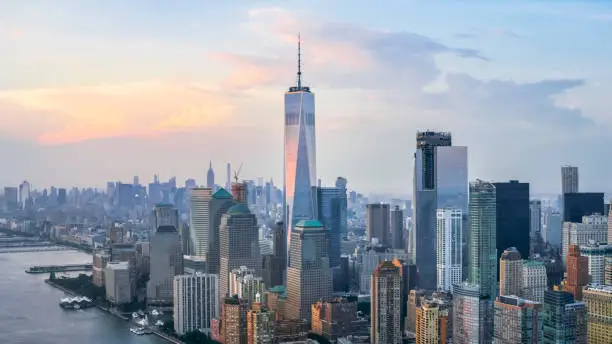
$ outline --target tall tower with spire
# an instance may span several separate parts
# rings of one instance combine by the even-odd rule
[[[213,187],[214,189],[214,172],[212,166],[212,161],[210,161],[209,164],[209,168],[207,172],[207,187],[212,189]]]
[[[284,217],[287,230],[288,249],[291,238],[291,230],[293,225],[302,220],[309,220],[314,218],[314,212],[312,192],[312,186],[316,186],[317,177],[316,172],[315,104],[314,96],[309,87],[302,85],[301,57],[301,40],[298,34],[297,69],[297,86],[292,86],[285,94],[284,165]]]

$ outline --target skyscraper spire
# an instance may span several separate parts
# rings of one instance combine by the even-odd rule
[[[297,81],[297,86],[298,90],[301,90],[301,37],[299,32],[298,34],[298,62]]]

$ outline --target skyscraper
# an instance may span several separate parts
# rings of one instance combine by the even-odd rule
[[[501,258],[500,257],[502,251],[510,247],[515,247],[524,259],[530,257],[530,214],[529,183],[522,183],[516,180],[511,180],[508,182],[500,182],[494,183],[496,191],[496,237],[497,259]]]
[[[587,312],[584,302],[575,302],[572,294],[567,292],[554,290],[547,290],[544,295],[543,314],[543,344],[587,344]]]
[[[316,164],[315,102],[314,95],[308,86],[302,86],[301,65],[301,42],[298,37],[298,61],[297,86],[292,86],[285,94],[285,118],[284,147],[284,205],[285,223],[288,230],[288,249],[292,238],[291,230],[298,221],[314,219],[314,211],[312,201],[312,187],[317,185]]]
[[[588,344],[609,344],[612,339],[612,286],[608,285],[601,285],[593,284],[586,287],[583,292],[584,302],[586,306],[588,323],[587,322]]]
[[[436,262],[435,258],[436,236],[436,209],[443,208],[452,208],[467,211],[467,195],[468,191],[467,172],[467,147],[452,146],[451,134],[447,132],[440,132],[426,131],[417,133],[414,160],[412,219],[412,229],[410,233],[410,251],[413,262],[417,265],[420,276],[420,286],[427,289],[436,289]]]
[[[335,267],[340,265],[340,258],[341,252],[340,247],[342,234],[346,232],[347,228],[347,203],[346,188],[342,186],[337,187],[313,187],[314,204],[315,218],[321,222],[329,233],[329,250],[331,267]]]
[[[542,206],[540,200],[533,200],[529,202],[530,210],[530,254],[532,254],[534,250],[535,245],[542,236]]]
[[[396,259],[392,261],[385,261],[379,264],[372,277],[371,284],[371,332],[370,339],[372,344],[398,344],[402,343],[402,336],[400,324],[401,320],[401,292],[402,270],[401,263]]]
[[[547,289],[548,291],[548,280],[545,263],[537,260],[524,260],[522,265],[523,271],[522,273],[523,277],[523,287],[521,297],[528,300],[543,303],[544,301],[544,294]]]
[[[470,241],[469,246],[470,254],[469,283],[480,286],[480,296],[487,297],[493,299],[496,295],[497,273],[496,228],[496,188],[494,184],[480,180],[470,183],[469,223],[470,233]]]
[[[286,239],[284,226],[282,221],[276,223],[272,228],[273,254],[262,256],[264,269],[262,271],[264,282],[269,288],[281,285],[283,285],[284,277],[286,270],[287,259],[286,258],[287,251],[286,247],[287,239]]]
[[[391,238],[390,231],[390,224],[389,220],[390,212],[390,205],[379,203],[377,204],[366,204],[366,233],[368,242],[371,242],[373,238],[377,238],[380,244],[390,247]]]
[[[435,303],[425,301],[420,307],[416,309],[416,344],[439,344],[439,306]]]
[[[571,293],[576,301],[582,301],[582,295],[583,287],[587,285],[589,276],[588,271],[588,258],[580,255],[580,249],[578,245],[570,245],[566,263],[566,290]]]
[[[567,193],[579,193],[579,182],[578,167],[566,165],[561,167],[562,189],[562,195],[565,195]]]
[[[214,183],[215,175],[212,166],[212,161],[210,161],[209,164],[209,168],[207,172],[207,187],[212,189],[213,187],[214,189]]]
[[[329,265],[328,240],[328,232],[318,220],[302,220],[296,224],[291,234],[293,237],[290,242],[290,247],[289,251],[290,257],[287,269],[287,291],[286,310],[288,318],[296,320],[311,320],[311,305],[320,300],[326,301],[332,298],[332,280],[331,269]]]
[[[494,314],[494,329],[493,344],[538,344],[542,343],[542,304],[535,302],[523,299],[517,296],[499,296],[494,304],[495,309]]]
[[[588,258],[588,268],[591,284],[607,284],[605,280],[605,261],[607,257],[612,258],[612,244],[603,244],[592,242],[588,244],[580,246],[581,255]]]
[[[230,208],[221,218],[220,231],[220,292],[221,298],[228,296],[229,290],[229,277],[232,270],[243,266],[254,270],[256,276],[260,276],[261,270],[261,257],[259,245],[259,231],[256,216],[251,213],[245,204],[239,203]]]
[[[237,294],[232,296],[224,298],[222,312],[222,321],[223,343],[228,344],[247,344],[248,340],[248,319],[247,317],[249,308],[247,300],[238,298]]]
[[[599,215],[592,215],[588,216],[582,216],[582,223],[566,222],[563,224],[562,235],[562,241],[561,252],[563,261],[565,261],[569,252],[569,247],[572,245],[586,245],[591,242],[606,242],[607,238],[608,220],[607,216]]]
[[[173,312],[175,331],[180,335],[196,330],[200,330],[208,333],[210,329],[210,321],[215,318],[219,317],[220,308],[218,286],[218,276],[214,274],[207,274],[197,273],[194,275],[180,275],[174,277],[174,312]]]
[[[523,287],[523,262],[520,254],[514,246],[505,250],[501,256],[500,261],[500,282],[499,295],[508,295],[521,296]]]
[[[390,221],[390,225],[391,247],[394,249],[405,249],[404,230],[404,214],[402,210],[397,205],[391,210]]]
[[[452,285],[461,283],[462,279],[462,253],[463,212],[459,209],[437,209],[437,245],[436,249],[437,271],[437,290],[452,291]]]
[[[586,192],[581,193],[567,193],[563,195],[563,222],[580,222],[583,216],[589,216],[594,214],[605,215],[604,212],[604,193]]]
[[[247,300],[250,306],[256,301],[256,295],[263,295],[266,289],[262,278],[257,276],[254,269],[250,269],[242,265],[240,268],[233,269],[230,273],[229,278],[229,295],[238,295],[239,298]]]
[[[465,283],[453,286],[453,343],[458,344],[491,344],[493,333],[493,302],[492,298],[480,296],[480,286]]]

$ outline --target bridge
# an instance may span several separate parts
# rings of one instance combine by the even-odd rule
[[[44,246],[42,247],[18,247],[0,248],[0,254],[18,253],[41,252],[65,251],[76,250],[70,247],[56,246]]]
[[[92,264],[68,264],[66,265],[60,265],[38,266],[33,266],[26,269],[25,273],[35,274],[57,272],[69,272],[84,271],[88,271],[92,270]]]

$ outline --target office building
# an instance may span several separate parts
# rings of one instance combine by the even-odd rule
[[[92,275],[92,283],[98,287],[105,287],[105,270],[107,265],[110,260],[110,255],[106,252],[102,251],[98,251],[93,254]]]
[[[297,223],[291,233],[293,237],[290,241],[289,258],[289,264],[287,268],[287,318],[295,320],[311,320],[311,305],[320,300],[326,301],[331,299],[332,291],[332,280],[331,269],[329,265],[328,240],[328,232],[318,220],[303,221]]]
[[[589,344],[609,344],[612,339],[612,286],[608,285],[598,285],[594,284],[588,286],[584,289],[583,296],[587,311],[587,331]]]
[[[286,265],[287,261],[286,254],[287,253],[286,244],[287,240],[285,234],[284,223],[281,221],[275,224],[272,228],[272,239],[273,251],[272,255],[265,255],[262,257],[263,261],[263,270],[262,272],[264,283],[269,287],[284,285],[284,277],[286,270]]]
[[[257,295],[255,302],[247,313],[247,336],[248,344],[271,344],[275,343],[275,321],[276,313],[268,309],[262,304],[261,295]]]
[[[391,261],[398,258],[401,261],[408,261],[408,254],[403,250],[394,250],[386,248],[382,246],[369,246],[364,249],[357,252],[357,260],[359,271],[359,289],[361,293],[369,293],[371,285],[372,274],[381,262],[387,260]]]
[[[390,225],[391,247],[394,249],[405,249],[404,226],[404,214],[402,210],[397,205],[391,210],[390,217]]]
[[[612,257],[606,257],[604,260],[605,267],[604,276],[604,284],[607,285],[612,285]]]
[[[463,240],[462,236],[463,232],[463,212],[459,209],[438,209],[436,214],[437,218],[436,234],[437,238],[436,252],[437,272],[437,290],[451,291],[453,285],[461,283],[462,279],[462,268],[463,264],[462,259],[463,251],[462,244]]]
[[[562,195],[565,195],[567,193],[579,193],[579,182],[578,167],[566,165],[561,167],[562,191]]]
[[[401,320],[401,291],[402,269],[398,259],[393,261],[385,261],[379,264],[373,275],[371,285],[371,320],[370,339],[372,344],[398,344],[402,343],[402,336],[400,324]]]
[[[601,215],[604,214],[604,193],[567,193],[563,195],[563,222],[580,222],[584,216],[587,216],[597,214]]]
[[[546,267],[544,262],[535,260],[524,260],[522,265],[523,285],[521,297],[525,299],[536,302],[543,303],[544,301],[544,294],[548,287]]]
[[[338,178],[337,187],[313,187],[315,219],[318,219],[329,233],[329,244],[330,262],[332,268],[340,265],[340,256],[341,250],[340,248],[342,235],[347,232],[347,207],[346,180],[343,178]]]
[[[246,299],[251,306],[254,303],[257,295],[264,295],[265,291],[265,284],[261,277],[257,277],[254,269],[250,269],[245,266],[240,267],[232,270],[229,276],[229,295],[237,295],[241,299]]]
[[[377,204],[366,204],[366,234],[368,242],[372,244],[372,239],[376,238],[380,244],[387,247],[391,247],[390,220],[390,205],[381,203]]]
[[[218,285],[218,276],[214,274],[198,273],[191,275],[183,275],[175,276],[173,281],[174,295],[173,316],[175,332],[180,336],[192,331],[199,330],[205,333],[210,333],[210,326],[211,320],[220,317],[220,309]]]
[[[530,210],[530,255],[534,253],[535,246],[542,237],[542,204],[540,200],[533,200],[529,202]]]
[[[582,293],[583,287],[587,285],[589,276],[588,273],[588,258],[580,255],[580,249],[578,245],[571,245],[569,248],[569,253],[567,257],[566,270],[566,282],[565,289],[572,294],[575,300],[582,301]]]
[[[496,236],[497,260],[505,248],[514,247],[520,252],[522,257],[527,258],[530,256],[530,216],[529,183],[522,183],[516,180],[512,180],[507,182],[494,183],[496,191]]]
[[[559,211],[548,208],[544,211],[543,218],[543,223],[542,228],[543,238],[544,242],[548,243],[555,248],[558,249],[561,247],[562,239],[562,235],[563,219],[562,215]]]
[[[500,274],[499,295],[513,295],[518,296],[522,295],[523,285],[523,261],[519,252],[514,246],[505,250],[502,254],[500,260]]]
[[[543,344],[587,344],[587,312],[584,302],[575,302],[571,293],[555,290],[547,290],[545,293],[543,307]]]
[[[357,296],[348,296],[346,297],[338,297],[334,298],[329,301],[319,301],[312,305],[312,312],[311,331],[320,335],[333,342],[337,341],[339,338],[357,334],[369,325],[362,320],[357,320]]]
[[[435,303],[425,302],[416,309],[416,344],[438,344],[440,339],[439,338],[439,306]]]
[[[489,296],[484,297],[480,295],[482,293],[478,285],[471,285],[467,283],[453,286],[453,344],[487,344],[492,343],[494,318],[493,307],[493,301]]]
[[[602,244],[592,241],[585,245],[580,245],[581,256],[587,257],[588,263],[589,280],[591,284],[605,284],[605,259],[608,257],[612,258],[612,244]]]
[[[207,182],[206,184],[207,188],[213,189],[215,186],[215,176],[214,171],[212,167],[212,161],[210,161],[209,164],[209,168],[207,172],[207,179],[206,177]]]
[[[436,236],[436,210],[443,208],[460,209],[467,213],[467,195],[468,191],[467,172],[467,147],[452,146],[451,133],[445,132],[423,131],[425,132],[417,132],[414,159],[412,219],[412,226],[409,251],[413,262],[417,265],[420,276],[420,283],[422,287],[432,290],[436,288],[436,262],[435,258]]]
[[[491,304],[496,295],[497,285],[497,277],[496,242],[499,243],[496,239],[496,227],[499,231],[500,226],[496,225],[496,214],[498,214],[496,207],[501,199],[496,196],[496,186],[491,183],[479,180],[470,183],[469,223],[470,229],[469,234],[470,240],[469,244],[470,260],[469,275],[468,279],[471,285],[479,285],[480,296],[491,298]]]
[[[249,308],[247,300],[238,298],[236,294],[232,296],[224,298],[222,312],[222,320],[221,324],[223,336],[223,344],[247,344],[248,340],[248,326],[247,315]]]
[[[183,256],[181,239],[176,226],[168,224],[170,223],[161,219],[172,218],[173,210],[166,207],[156,210],[168,216],[159,216],[156,222],[162,224],[157,227],[149,242],[150,278],[147,287],[147,303],[151,305],[167,306],[173,304],[173,282],[174,276],[183,274]]]
[[[315,102],[315,98],[309,87],[302,85],[301,68],[300,41],[298,44],[298,60],[297,85],[289,88],[285,95],[284,157],[284,198],[283,202],[284,222],[287,226],[288,231],[287,236],[288,242],[286,247],[290,250],[291,231],[299,221],[313,219],[315,215],[312,202],[312,187],[317,185],[316,160]]]
[[[542,343],[543,320],[542,317],[542,304],[535,302],[523,299],[517,296],[498,296],[494,304],[494,327],[493,344],[521,344],[525,343],[536,344]]]
[[[407,302],[407,310],[405,319],[403,319],[405,323],[404,328],[407,332],[414,334],[416,333],[416,311],[421,305],[421,301],[424,300],[425,290],[420,290],[410,289],[409,294]]]
[[[111,304],[116,305],[131,303],[133,298],[132,287],[132,283],[129,264],[128,262],[109,262],[105,269],[105,278],[106,298]]]
[[[220,226],[220,292],[221,297],[229,296],[229,277],[232,270],[243,266],[254,271],[256,276],[260,276],[261,270],[261,257],[259,245],[259,230],[256,216],[252,214],[246,205],[242,203],[238,203],[229,208],[226,214],[222,214]]]
[[[564,262],[569,252],[569,247],[572,245],[578,245],[580,246],[587,245],[591,242],[596,242],[605,243],[607,239],[607,229],[608,225],[606,216],[599,215],[582,216],[582,222],[577,223],[571,222],[566,222],[563,224],[562,243],[562,248],[561,252]]]

